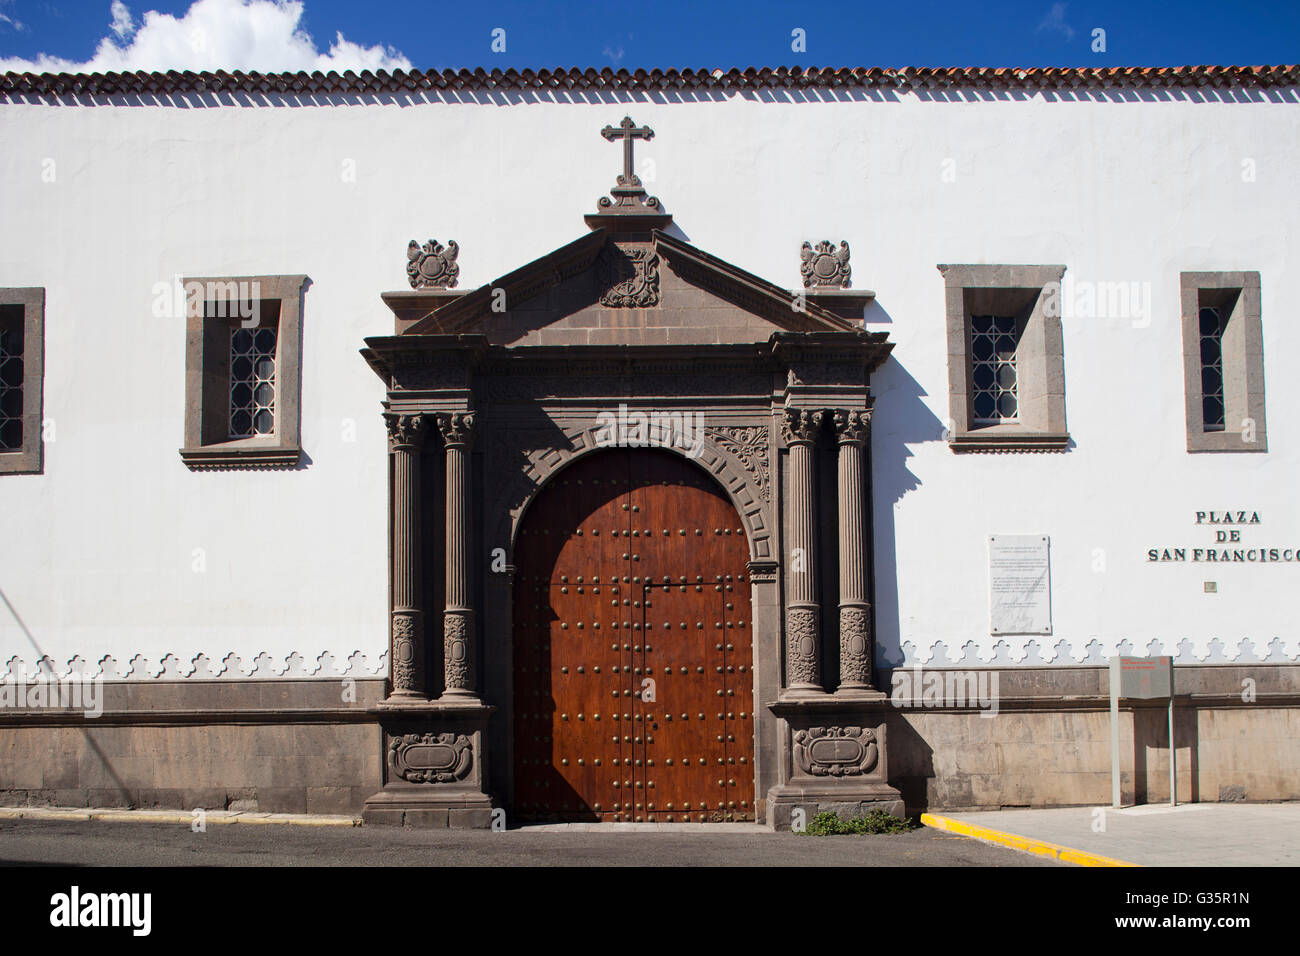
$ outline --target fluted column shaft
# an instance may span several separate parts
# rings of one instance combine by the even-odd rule
[[[471,569],[469,451],[474,425],[474,413],[458,412],[439,414],[438,423],[445,443],[445,463],[446,603],[444,613],[444,697],[476,698],[475,649],[476,617],[471,602]]]
[[[869,441],[870,410],[841,410],[836,410],[834,420],[838,439],[839,593],[840,675],[839,692],[871,691],[873,684],[870,613],[867,590],[863,467],[864,449]]]
[[[426,416],[385,413],[392,460],[392,480],[390,507],[392,543],[390,631],[391,697],[401,700],[422,700],[426,698],[423,669],[424,653],[424,617],[419,602],[420,553],[420,453],[426,428]]]
[[[821,410],[786,409],[782,430],[790,453],[790,476],[787,500],[790,518],[790,543],[786,622],[786,688],[793,692],[823,693],[820,671],[820,605],[818,599],[817,575],[816,496],[814,459],[816,439],[826,413]]]

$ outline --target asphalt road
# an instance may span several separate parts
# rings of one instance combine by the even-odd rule
[[[206,832],[194,833],[185,825],[101,821],[81,822],[10,820],[0,822],[0,866],[434,866],[438,867],[627,866],[1057,866],[1054,861],[925,828],[907,834],[813,836],[752,830],[683,832],[608,832],[520,829],[505,832],[322,827],[262,824],[209,825]]]

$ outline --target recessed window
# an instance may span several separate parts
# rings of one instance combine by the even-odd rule
[[[1266,452],[1263,352],[1259,272],[1198,272],[1181,274],[1181,297],[1188,452]]]
[[[23,443],[23,327],[20,308],[5,306],[0,309],[0,451],[10,451],[21,450]]]
[[[979,315],[971,317],[971,353],[973,396],[973,420],[976,425],[992,425],[1018,422],[1016,353],[1022,329],[1014,315]]]
[[[43,467],[43,443],[42,439],[44,288],[1,288],[0,293],[0,473],[21,474],[41,473]]]
[[[275,422],[275,376],[277,328],[273,327],[250,329],[243,327],[231,329],[231,371],[230,438],[239,438],[273,435]]]
[[[1064,267],[1028,265],[940,265],[944,278],[949,370],[950,446],[954,452],[1064,450],[1070,442],[1065,423],[1063,340],[1059,310],[1054,308]]]
[[[180,450],[182,458],[191,468],[291,467],[300,461],[300,321],[305,275],[188,278],[184,282],[187,299],[187,381],[186,446]]]
[[[1223,359],[1223,335],[1226,328],[1226,322],[1223,309],[1216,307],[1204,307],[1199,310],[1200,354],[1202,386],[1202,427],[1204,431],[1224,431],[1226,420],[1224,398]]]

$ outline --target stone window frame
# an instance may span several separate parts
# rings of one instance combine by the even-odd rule
[[[184,463],[192,469],[296,467],[301,459],[301,320],[303,300],[310,279],[304,274],[182,278],[186,299],[186,378],[185,445],[178,451]],[[251,289],[259,301],[275,303],[277,331],[275,386],[275,428],[272,436],[229,438],[230,377],[229,373],[230,349],[229,330],[244,321],[228,303],[230,290]]]
[[[1260,273],[1256,271],[1197,271],[1180,273],[1180,297],[1183,346],[1187,452],[1267,452]],[[1222,359],[1225,408],[1225,428],[1221,431],[1206,431],[1203,424],[1199,313],[1206,306],[1231,307],[1223,341]],[[1251,419],[1255,422],[1254,441],[1246,441],[1243,419]]]
[[[23,438],[21,448],[14,450],[0,450],[0,474],[43,474],[43,403],[45,287],[6,287],[0,289],[0,307],[7,312],[15,308],[22,309],[23,343],[22,363],[23,367],[22,407]]]
[[[1023,452],[1064,451],[1070,444],[1065,412],[1063,333],[1059,308],[1052,307],[1059,301],[1060,282],[1067,267],[1062,265],[942,264],[936,266],[944,278],[947,350],[949,374],[949,447],[955,452]],[[974,425],[970,316],[1000,312],[1015,314],[1022,329],[1016,355],[1018,422]]]

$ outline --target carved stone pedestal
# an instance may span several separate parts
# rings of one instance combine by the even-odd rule
[[[786,724],[783,782],[769,790],[767,796],[767,824],[776,830],[790,830],[799,810],[806,825],[820,812],[833,812],[845,821],[877,808],[901,818],[906,814],[900,791],[888,784],[885,713],[889,701],[883,693],[864,694],[860,692],[851,699],[837,699],[833,695],[820,700],[784,700],[768,705]]]
[[[385,783],[383,789],[365,801],[362,817],[365,824],[430,828],[485,829],[491,827],[493,806],[486,792],[485,752],[487,722],[494,708],[486,706],[450,706],[436,701],[415,705],[380,704],[374,711],[379,712],[385,747]]]

